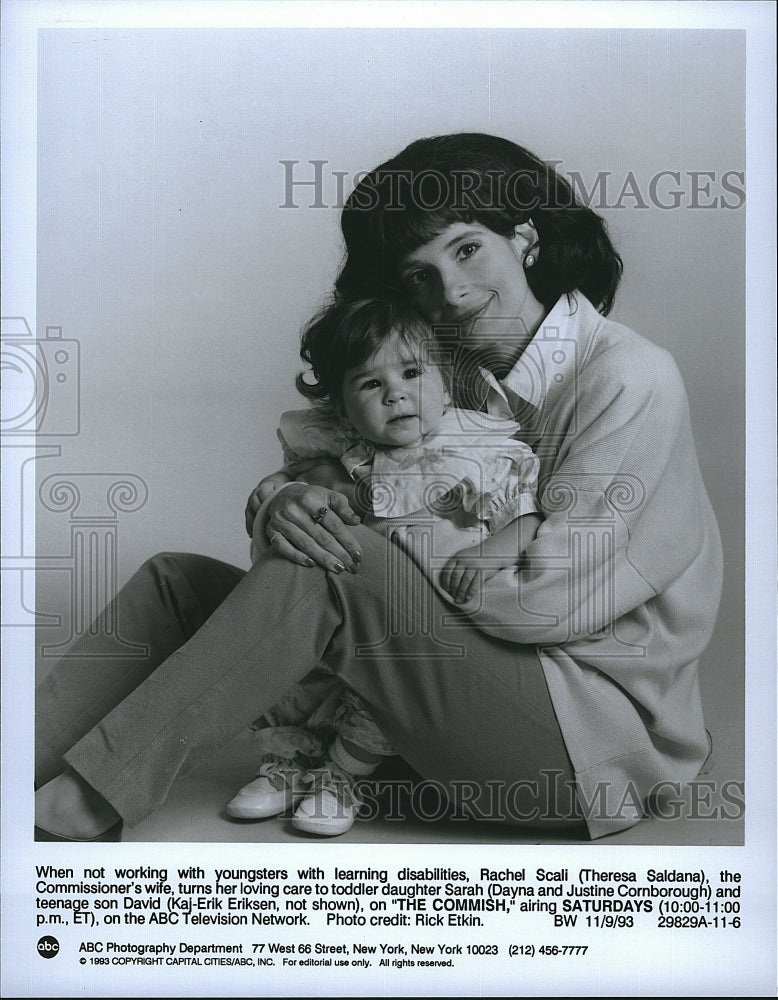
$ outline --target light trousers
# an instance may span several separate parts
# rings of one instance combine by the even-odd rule
[[[364,700],[392,746],[424,779],[439,782],[452,801],[461,800],[475,817],[557,828],[578,824],[572,772],[535,647],[506,642],[478,631],[441,598],[403,551],[367,528],[355,528],[363,555],[358,573],[335,574],[290,563],[269,550],[246,572],[203,556],[168,553],[153,557],[128,581],[107,611],[105,621],[117,621],[123,639],[148,646],[148,656],[136,659],[101,656],[93,636],[83,636],[38,687],[36,709],[36,781],[39,786],[69,765],[106,799],[131,827],[163,803],[174,781],[248,726],[321,663]],[[99,638],[101,621],[92,630]]]

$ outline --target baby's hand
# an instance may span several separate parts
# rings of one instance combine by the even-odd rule
[[[464,549],[452,556],[441,571],[440,584],[456,604],[464,604],[476,597],[482,583],[496,575],[502,568],[495,559],[485,558],[482,552],[476,553],[471,549]]]
[[[283,471],[278,471],[263,478],[249,496],[245,510],[245,524],[248,535],[252,537],[254,520],[259,509],[264,502],[278,490],[280,486],[292,481],[292,477]]]

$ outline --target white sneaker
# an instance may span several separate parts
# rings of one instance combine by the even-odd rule
[[[241,789],[226,806],[226,811],[229,816],[236,819],[255,820],[276,816],[288,810],[299,802],[310,791],[310,784],[304,781],[308,771],[294,760],[267,754],[255,779]]]
[[[362,803],[353,786],[358,778],[344,771],[329,760],[326,765],[305,775],[304,779],[313,786],[305,796],[292,817],[292,826],[301,831],[322,836],[339,836],[349,831],[354,823],[359,808]]]

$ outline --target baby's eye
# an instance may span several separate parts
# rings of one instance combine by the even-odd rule
[[[374,389],[380,387],[380,381],[377,379],[367,379],[360,385],[360,389],[367,390]]]
[[[471,241],[460,245],[458,252],[459,258],[466,259],[472,256],[480,247],[480,243],[475,241]]]
[[[404,370],[403,375],[403,379],[415,379],[420,377],[423,373],[423,369],[419,366],[414,366],[408,368]]]

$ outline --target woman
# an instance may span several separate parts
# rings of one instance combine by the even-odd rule
[[[163,800],[174,778],[238,732],[320,662],[366,700],[391,744],[422,776],[443,783],[454,804],[477,816],[549,827],[581,826],[594,838],[633,825],[664,782],[695,778],[709,752],[697,682],[697,662],[711,635],[720,596],[721,556],[717,525],[698,470],[683,385],[668,354],[603,316],[612,304],[622,267],[600,218],[577,204],[568,184],[527,150],[489,135],[455,135],[417,141],[364,179],[350,197],[341,219],[348,257],[336,284],[340,297],[355,298],[386,292],[407,296],[434,325],[457,366],[459,397],[466,405],[517,419],[540,460],[540,502],[546,520],[526,554],[529,566],[479,611],[479,628],[466,628],[403,555],[360,526],[325,469],[315,479],[328,485],[290,484],[263,502],[262,483],[249,500],[247,520],[260,516],[272,545],[248,574],[196,556],[161,556],[145,565],[116,598],[124,636],[150,645],[150,658],[140,668],[75,658],[45,679],[39,698],[38,822],[51,833],[80,839],[102,835],[121,819],[133,825]]]

